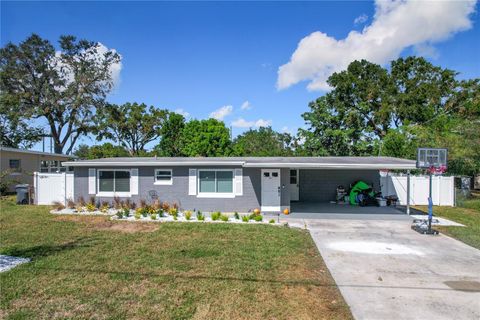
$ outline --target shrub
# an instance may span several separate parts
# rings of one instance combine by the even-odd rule
[[[89,202],[86,206],[86,210],[89,212],[92,212],[96,210],[97,209],[94,203]]]
[[[81,196],[77,199],[79,200],[77,201],[79,206],[82,207],[84,207],[86,204],[85,200],[83,196]]]
[[[70,209],[74,209],[75,207],[75,203],[72,199],[68,199],[67,202],[67,207]]]
[[[100,211],[104,213],[106,213],[110,207],[109,203],[106,201],[102,201],[100,208]]]
[[[263,217],[260,215],[254,215],[253,220],[259,222],[263,220]]]
[[[157,218],[157,214],[156,213],[152,213],[151,212],[150,217],[152,220],[156,220]]]
[[[157,213],[159,217],[165,217],[165,215],[163,209],[159,208],[156,212]]]
[[[59,201],[54,201],[52,204],[53,208],[57,211],[59,211],[65,209],[65,206]]]
[[[143,217],[147,217],[149,213],[148,208],[144,207],[140,207],[136,209],[136,213],[137,213],[143,216]]]
[[[178,214],[178,209],[174,207],[171,207],[169,210],[169,214],[174,217],[175,220],[177,220]]]
[[[139,212],[135,212],[134,218],[137,220],[139,220],[141,218],[141,214]]]
[[[227,222],[229,219],[230,218],[226,215],[221,214],[220,217],[220,218],[223,222]]]
[[[275,222],[275,220],[274,219],[270,219],[269,222],[270,224],[274,224]]]
[[[249,222],[250,218],[248,215],[243,215],[241,218],[243,222]]]
[[[192,215],[192,211],[187,210],[187,211],[184,212],[185,218],[186,220],[190,220]]]
[[[120,211],[123,212],[123,216],[126,218],[128,218],[130,215],[130,209],[127,207],[125,207]]]
[[[220,218],[221,214],[221,213],[217,211],[218,212],[215,212],[211,213],[211,217],[212,221],[216,221]]]
[[[120,220],[123,216],[123,212],[120,210],[119,209],[116,213],[116,215]]]
[[[197,219],[199,221],[203,221],[205,220],[205,216],[203,215],[201,211],[197,211],[197,215],[196,213]]]
[[[234,212],[234,218],[237,220],[241,219],[240,218],[239,214],[237,213],[239,212]]]

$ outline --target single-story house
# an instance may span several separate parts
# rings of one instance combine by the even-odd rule
[[[375,189],[380,190],[380,170],[410,170],[416,168],[416,161],[389,157],[250,157],[174,158],[139,157],[137,158],[111,158],[63,162],[64,166],[72,167],[74,176],[74,201],[81,197],[87,199],[92,196],[101,201],[112,201],[115,196],[137,202],[141,199],[149,201],[156,198],[162,201],[175,202],[183,209],[208,211],[245,212],[258,208],[265,212],[283,211],[296,201],[327,202],[335,199],[337,185],[342,185],[348,188],[351,183],[357,180],[363,180],[373,185]]]
[[[76,158],[75,156],[43,152],[23,149],[19,149],[0,146],[0,171],[7,174],[4,178],[10,181],[8,191],[14,191],[14,185],[21,183],[25,183],[33,185],[33,173],[36,172],[48,173],[63,172],[67,169],[61,165],[62,161],[65,161],[69,159]]]

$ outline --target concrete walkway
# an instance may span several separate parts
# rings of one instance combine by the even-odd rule
[[[480,319],[480,251],[446,236],[427,236],[418,234],[410,229],[411,220],[383,220],[307,219],[295,222],[292,218],[289,223],[307,226],[322,256],[356,319]]]

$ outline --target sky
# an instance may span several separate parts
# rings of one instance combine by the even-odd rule
[[[234,137],[247,129],[271,125],[275,130],[294,133],[305,124],[301,115],[309,110],[308,103],[329,91],[326,80],[331,73],[342,70],[354,59],[365,59],[386,66],[392,60],[402,56],[416,55],[423,56],[436,65],[459,71],[459,78],[480,78],[480,21],[477,0],[457,1],[403,1],[270,2],[116,2],[112,1],[60,2],[47,2],[1,1],[1,46],[9,42],[18,44],[34,32],[56,45],[60,35],[69,34],[100,43],[107,48],[116,50],[122,57],[121,64],[112,69],[115,77],[115,89],[108,97],[108,101],[114,103],[138,102],[183,113],[188,118],[204,119],[212,116],[223,121],[233,130]],[[83,138],[79,143],[96,144],[92,138]]]

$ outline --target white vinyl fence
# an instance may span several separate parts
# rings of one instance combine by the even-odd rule
[[[434,205],[443,206],[455,206],[455,193],[454,176],[433,176],[432,181],[432,200]],[[390,175],[380,178],[381,186],[381,191],[383,196],[396,195],[399,199],[401,205],[406,205],[407,201],[407,176]],[[410,205],[428,205],[429,187],[429,176],[410,176]]]
[[[67,199],[73,199],[74,184],[73,173],[44,173],[34,172],[34,187],[35,193],[34,200],[36,205],[49,205],[56,200],[66,205]]]

